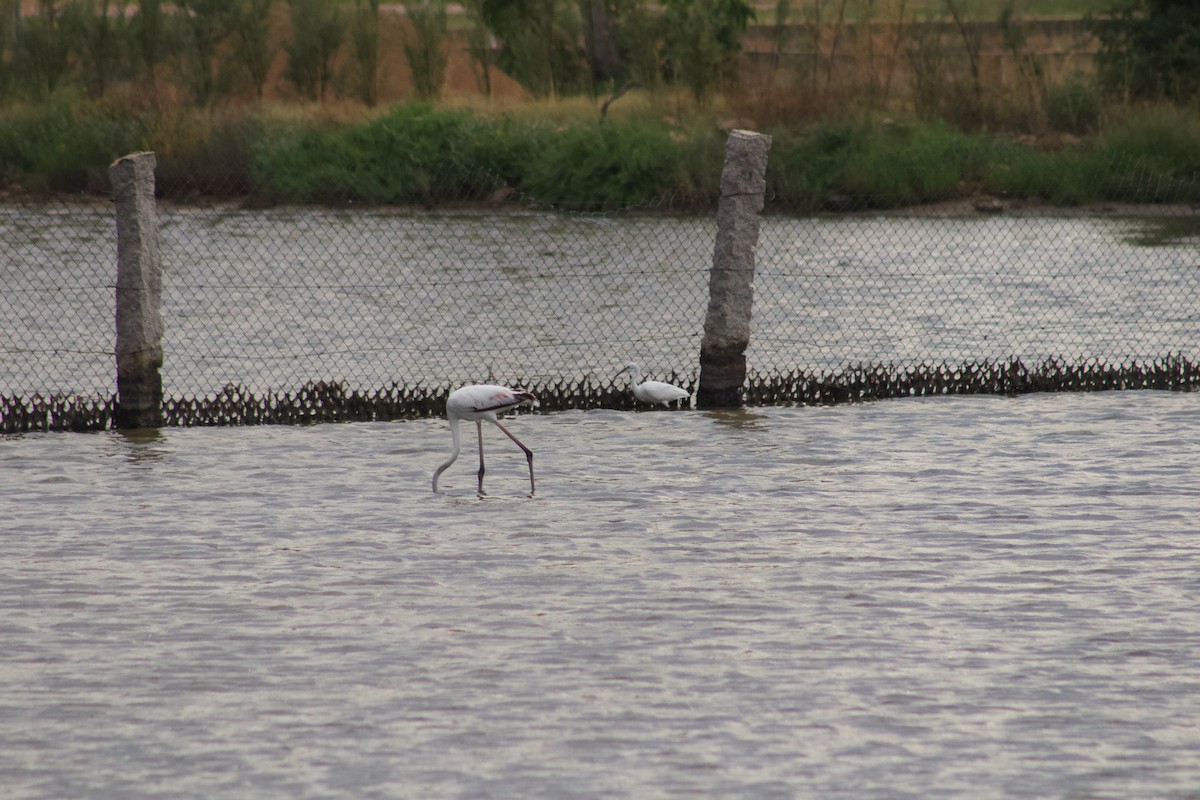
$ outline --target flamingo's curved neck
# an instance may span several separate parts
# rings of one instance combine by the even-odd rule
[[[452,450],[446,461],[438,467],[433,476],[433,491],[436,492],[438,479],[442,473],[452,465],[459,456],[461,444],[459,426],[459,418],[454,416],[450,416],[449,421],[452,439]]]

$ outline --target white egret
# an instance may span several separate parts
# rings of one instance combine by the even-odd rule
[[[689,392],[679,387],[659,381],[648,381],[642,382],[640,368],[637,363],[631,362],[618,372],[617,376],[625,372],[630,373],[632,391],[636,399],[650,403],[660,403],[665,406],[676,400],[690,397]]]
[[[460,452],[459,422],[463,420],[474,421],[477,427],[480,461],[478,473],[478,494],[483,495],[483,480],[485,471],[482,436],[482,421],[487,420],[493,423],[524,451],[528,462],[531,491],[531,496],[534,492],[533,453],[498,421],[497,414],[523,405],[536,406],[537,398],[527,391],[496,385],[480,384],[464,386],[451,392],[447,400],[447,417],[450,424],[453,446],[449,458],[437,468],[433,476],[432,487],[436,493],[440,475],[454,463]]]

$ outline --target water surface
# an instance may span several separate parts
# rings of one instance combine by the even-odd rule
[[[717,225],[710,218],[602,217],[543,213],[413,214],[309,209],[242,210],[168,207],[160,216],[163,267],[164,389],[172,397],[215,395],[231,384],[261,393],[330,380],[364,392],[394,385],[438,387],[482,380],[540,385],[587,379],[602,386],[629,360],[637,360],[656,378],[695,381]],[[751,373],[785,374],[798,369],[820,372],[857,365],[1061,359],[1069,362],[1149,360],[1179,353],[1195,359],[1200,332],[1200,247],[1188,231],[1161,240],[1156,227],[1185,217],[1046,216],[860,216],[763,219],[757,254],[752,334],[747,356]],[[0,235],[17,243],[0,263],[0,316],[11,338],[0,367],[0,392],[113,395],[115,244],[110,209],[79,209],[67,214],[0,208]]]
[[[36,434],[0,440],[0,783],[5,797],[666,798],[1195,797],[1200,790],[1200,540],[1200,394],[1135,393],[911,400],[825,408],[769,408],[737,413],[593,411],[522,415],[509,428],[535,450],[539,493],[529,499],[524,458],[497,430],[487,431],[487,497],[476,498],[473,447],[442,479],[445,494],[430,493],[429,477],[450,447],[445,420],[315,426],[165,430],[152,436]]]

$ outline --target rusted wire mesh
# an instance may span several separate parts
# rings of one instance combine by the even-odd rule
[[[541,396],[543,409],[635,405],[617,370],[633,359],[651,376],[695,389],[716,221],[650,208],[603,214],[567,213],[510,197],[465,208],[245,208],[232,204],[159,205],[163,265],[164,419],[174,425],[298,422],[438,415],[447,391],[465,382],[490,381],[525,386]],[[1072,210],[958,206],[890,213],[853,212],[799,218],[771,215],[769,203],[760,234],[746,399],[751,403],[830,402],[918,394],[1195,386],[1200,332],[1200,212],[1187,206]],[[0,378],[0,431],[111,427],[115,388],[113,352],[115,229],[110,202],[61,200],[0,206],[3,345]]]

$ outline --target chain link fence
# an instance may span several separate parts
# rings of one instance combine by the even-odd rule
[[[512,197],[457,209],[333,208],[245,208],[230,204],[161,205],[158,212],[163,268],[164,419],[174,425],[369,419],[441,414],[447,391],[462,383],[488,381],[522,386],[539,395],[543,409],[634,406],[619,369],[632,359],[653,377],[696,389],[716,218],[677,215],[663,209],[597,214],[565,213]],[[769,197],[759,239],[746,400],[752,404],[844,401],[918,394],[1191,386],[1200,381],[1200,210],[1179,206],[1063,210],[959,204],[890,213],[852,212],[797,218],[771,214]],[[114,347],[115,226],[111,202],[63,201],[0,205],[3,346],[0,370],[0,431],[110,428],[115,404]]]

